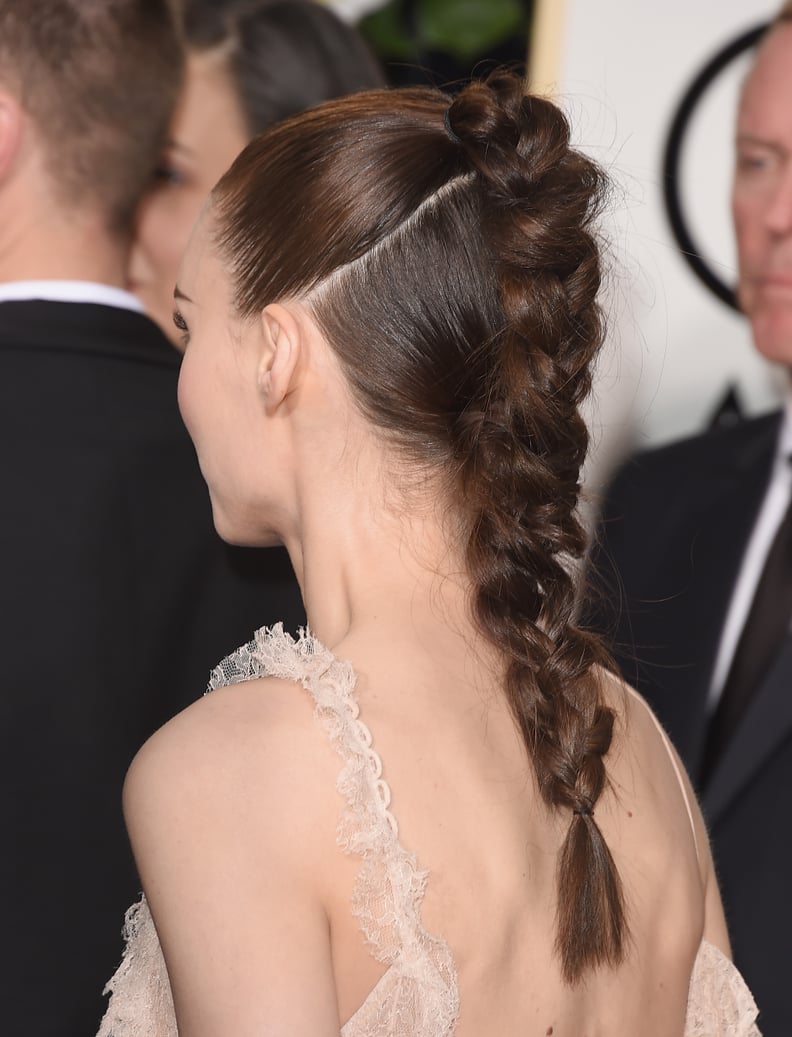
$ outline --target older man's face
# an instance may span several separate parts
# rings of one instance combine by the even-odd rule
[[[746,81],[739,109],[737,127],[737,155],[732,200],[739,258],[739,303],[751,322],[756,347],[768,358],[792,366],[792,22],[779,25],[761,44],[756,61]]]

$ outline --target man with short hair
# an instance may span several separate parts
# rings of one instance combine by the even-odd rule
[[[792,387],[784,410],[640,455],[624,466],[610,489],[592,562],[611,594],[592,624],[608,636],[627,679],[643,692],[670,733],[698,787],[708,822],[737,964],[757,999],[763,1037],[792,1035],[792,1004],[787,981],[792,923],[792,830],[788,800],[792,783]],[[741,94],[737,125],[733,210],[739,257],[739,302],[750,322],[755,346],[763,355],[792,369],[792,3],[787,2],[761,43]]]
[[[203,691],[210,668],[262,623],[280,618],[296,626],[302,611],[284,553],[233,553],[214,534],[208,496],[175,402],[180,357],[124,287],[134,211],[160,156],[181,76],[182,54],[166,0],[0,0],[0,480],[0,666],[2,681],[0,816],[4,840],[0,884],[3,891],[2,1032],[37,1037],[84,1037],[95,1032],[103,1012],[102,987],[121,959],[123,912],[140,891],[121,816],[121,786],[131,758],[149,734]]]

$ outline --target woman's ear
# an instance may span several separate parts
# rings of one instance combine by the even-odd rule
[[[258,385],[268,411],[274,411],[295,388],[299,377],[300,361],[303,348],[303,329],[288,305],[276,304],[267,305],[261,313],[263,341],[258,370]]]

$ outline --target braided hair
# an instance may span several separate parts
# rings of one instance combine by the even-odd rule
[[[272,128],[244,151],[213,193],[216,242],[232,273],[236,306],[243,317],[280,298],[308,299],[364,413],[405,455],[441,474],[464,539],[475,623],[504,658],[505,692],[547,806],[570,817],[557,868],[557,951],[565,980],[573,985],[591,968],[620,962],[626,937],[625,908],[619,874],[596,821],[595,807],[606,783],[605,757],[611,743],[615,715],[603,702],[597,667],[609,662],[597,639],[574,625],[575,588],[570,563],[582,555],[586,542],[576,509],[588,434],[578,408],[590,387],[591,366],[602,341],[599,255],[593,227],[604,192],[604,178],[598,166],[570,146],[570,126],[550,101],[525,94],[521,78],[501,70],[464,88],[453,100],[438,90],[418,88],[369,92],[325,104]]]

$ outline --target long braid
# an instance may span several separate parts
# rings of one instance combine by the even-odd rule
[[[594,301],[599,285],[598,252],[589,229],[601,187],[598,168],[569,147],[569,129],[559,110],[542,99],[524,96],[513,76],[496,76],[468,88],[450,107],[446,124],[487,186],[484,226],[499,267],[505,327],[498,340],[478,410],[468,407],[457,428],[456,456],[472,515],[467,557],[476,590],[474,609],[480,628],[507,658],[506,687],[510,705],[533,761],[541,795],[550,807],[571,810],[569,828],[559,857],[557,947],[566,980],[574,983],[589,967],[621,961],[626,926],[621,882],[593,811],[607,779],[603,759],[611,743],[614,715],[602,704],[592,665],[604,659],[598,643],[573,624],[575,589],[566,561],[581,556],[586,540],[576,513],[579,471],[587,446],[587,431],[577,407],[590,387],[589,364],[601,341],[599,313]]]
[[[620,880],[593,813],[607,778],[603,760],[610,746],[614,716],[603,704],[595,666],[608,661],[598,642],[573,625],[574,586],[568,566],[585,548],[576,508],[587,435],[578,407],[590,386],[589,368],[601,342],[598,253],[592,229],[603,187],[598,167],[571,148],[565,117],[548,101],[524,96],[522,80],[505,72],[465,87],[452,102],[440,91],[420,89],[366,93],[326,104],[272,127],[246,149],[214,192],[218,242],[235,277],[235,301],[241,315],[251,318],[274,299],[303,298],[334,349],[360,408],[405,456],[437,473],[451,513],[467,534],[467,563],[474,587],[473,614],[483,633],[503,653],[507,697],[534,766],[542,798],[554,810],[569,812],[570,826],[559,857],[557,946],[565,979],[575,983],[589,968],[620,961],[626,929]]]

